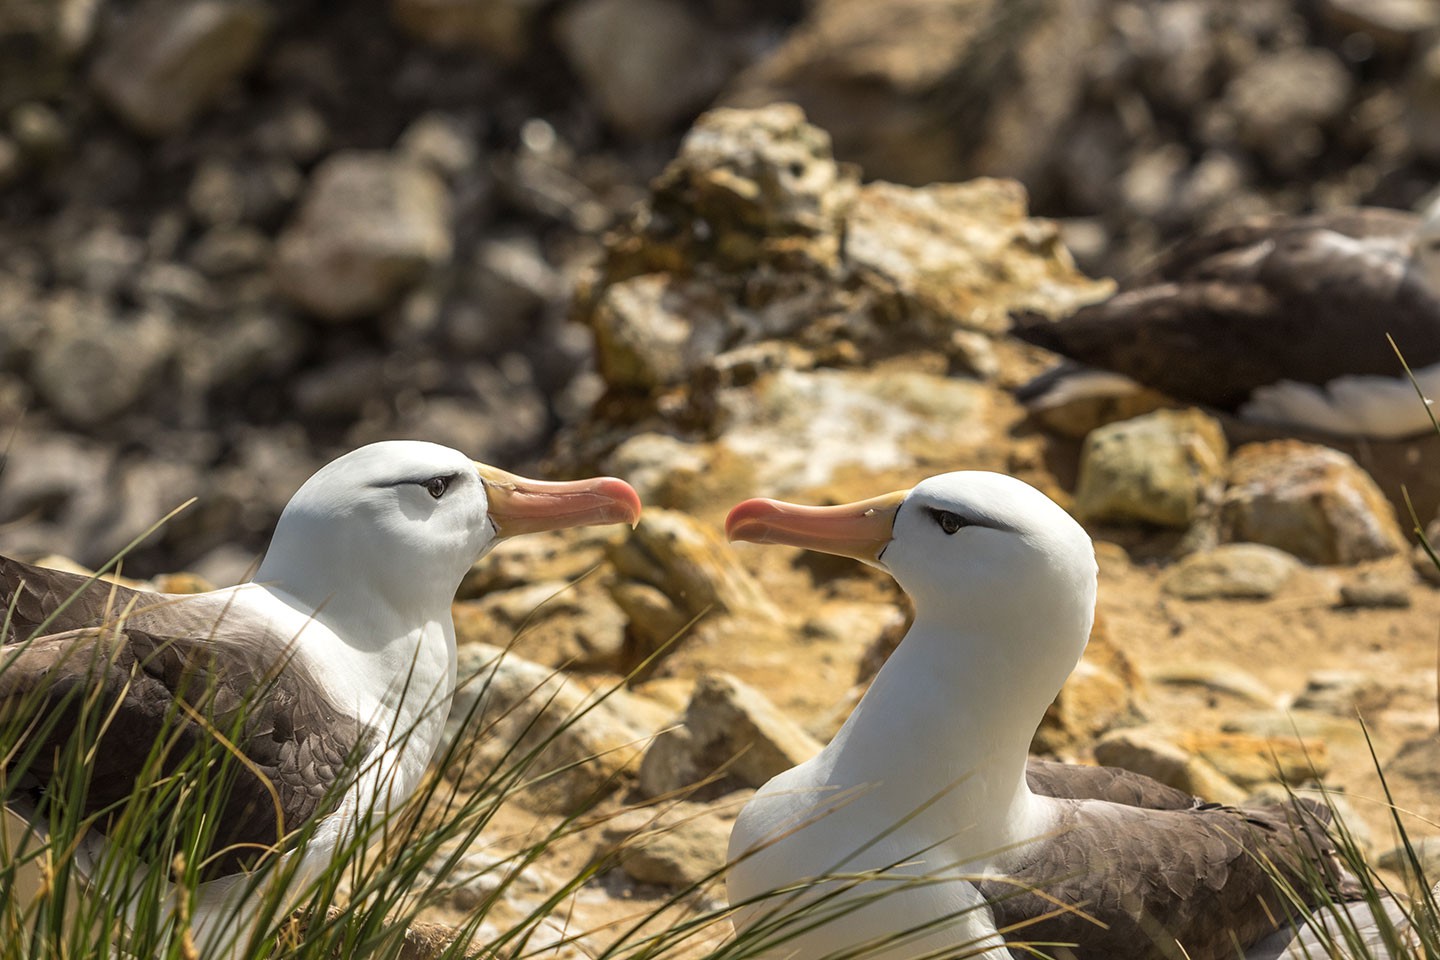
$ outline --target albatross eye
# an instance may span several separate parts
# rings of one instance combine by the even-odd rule
[[[437,476],[421,482],[421,486],[436,500],[440,499],[447,490],[454,476]]]
[[[935,511],[934,516],[937,523],[946,535],[952,535],[966,525],[966,521],[959,515],[948,511]]]

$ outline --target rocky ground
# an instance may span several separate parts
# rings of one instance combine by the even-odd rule
[[[905,629],[905,603],[888,579],[843,560],[723,543],[719,525],[730,504],[757,493],[818,502],[867,497],[958,466],[1005,470],[1036,484],[1076,512],[1098,540],[1102,614],[1088,655],[1036,739],[1040,752],[1134,766],[1216,799],[1234,800],[1323,775],[1378,859],[1394,844],[1356,712],[1365,718],[1397,801],[1420,834],[1435,833],[1437,593],[1414,560],[1402,485],[1426,521],[1440,504],[1439,439],[1347,446],[1259,431],[1151,396],[1030,420],[1010,392],[1054,359],[1005,335],[1012,309],[1056,314],[1106,294],[1117,276],[1179,232],[1243,213],[1362,202],[1414,206],[1440,169],[1440,12],[1430,3],[895,0],[764,4],[733,0],[370,0],[342,5],[252,0],[26,0],[0,7],[0,422],[8,437],[0,488],[0,551],[98,564],[186,498],[198,500],[128,557],[126,573],[148,577],[182,569],[220,583],[243,575],[293,488],[331,454],[382,436],[434,438],[515,470],[613,472],[636,484],[648,508],[638,530],[518,539],[474,571],[455,608],[464,664],[478,670],[515,642],[483,707],[492,717],[525,700],[485,742],[519,736],[536,687],[558,686],[551,711],[574,710],[588,691],[622,687],[561,736],[546,764],[594,757],[510,803],[473,868],[574,810],[604,822],[560,845],[507,890],[499,924],[618,841],[638,852],[582,889],[564,915],[580,931],[655,905],[712,869],[745,791],[817,748]],[[438,920],[457,919],[487,895],[481,879],[460,883]],[[668,828],[656,831],[640,804],[660,800]]]

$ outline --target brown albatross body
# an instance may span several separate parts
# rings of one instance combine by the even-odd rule
[[[816,960],[844,952],[887,960],[963,955],[999,960],[1035,955],[1027,944],[1059,958],[1231,960],[1285,930],[1300,908],[1276,890],[1274,876],[1327,902],[1356,895],[1325,832],[1330,811],[1314,802],[1240,808],[1210,804],[1131,772],[1028,760],[1028,746],[1041,717],[1082,653],[1092,624],[1096,591],[1094,551],[1084,530],[1048,498],[1012,477],[963,471],[932,478],[907,491],[839,507],[811,508],[759,499],[739,504],[726,522],[730,539],[795,545],[865,560],[890,572],[915,602],[915,623],[836,736],[819,755],[769,781],[740,813],[731,836],[728,886],[739,929],[770,939],[766,956]]]
[[[1385,336],[1391,335],[1428,390],[1440,386],[1440,208],[1439,204],[1425,217],[1390,209],[1362,208],[1298,217],[1265,215],[1186,239],[1161,255],[1151,267],[1126,282],[1114,296],[1054,322],[1033,314],[1018,316],[1013,333],[1089,367],[1122,375],[1182,401],[1237,413],[1243,418],[1351,436],[1396,437],[1429,428],[1429,421]],[[1064,367],[1023,389],[1022,398],[1040,407],[1081,387],[1077,369]]]

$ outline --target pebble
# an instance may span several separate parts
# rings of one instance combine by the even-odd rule
[[[527,660],[517,654],[489,644],[471,643],[459,650],[458,685],[437,757],[444,757],[457,741],[458,756],[469,760],[461,766],[464,788],[475,789],[480,781],[524,764],[514,798],[526,808],[545,813],[579,812],[619,788],[622,775],[637,763],[644,743],[664,719],[642,699],[622,690],[589,691],[565,674]]]
[[[303,308],[326,320],[347,320],[375,312],[393,302],[429,270],[449,260],[452,250],[447,191],[441,179],[430,169],[383,152],[344,151],[328,157],[312,175],[299,213],[282,233],[276,245],[275,278],[281,292]]]
[[[268,5],[257,0],[147,0],[132,12],[117,31],[104,37],[91,74],[96,90],[136,132],[159,137],[181,130],[215,102],[228,85],[245,73],[255,61],[273,17]]]
[[[1167,571],[1162,581],[1162,590],[1167,594],[1188,600],[1233,599],[1265,600],[1274,597],[1292,578],[1301,565],[1294,557],[1280,550],[1262,544],[1246,543],[1230,543],[1186,556]]]
[[[117,315],[101,299],[63,293],[51,299],[46,311],[47,333],[37,349],[30,372],[36,390],[48,407],[69,423],[81,428],[97,429],[137,406],[144,397],[160,388],[166,379],[159,375],[177,347],[175,326],[166,313],[147,309],[128,315]]]
[[[512,63],[520,60],[530,49],[535,18],[546,4],[543,0],[391,0],[389,5],[391,17],[402,29],[415,38],[442,49],[475,49]]]
[[[655,738],[641,763],[638,786],[643,797],[664,796],[693,787],[718,774],[743,786],[759,787],[776,775],[814,756],[822,746],[759,692],[731,675],[717,674],[700,677],[681,720]]]
[[[1408,609],[1412,603],[1413,574],[1390,571],[1367,570],[1340,585],[1340,606],[1348,608],[1379,609]]]
[[[730,67],[725,34],[700,20],[688,5],[667,0],[578,0],[567,5],[554,25],[559,46],[610,123],[626,133],[640,135],[655,134],[690,116],[714,98],[728,77]]]
[[[1241,700],[1258,707],[1274,707],[1279,701],[1278,695],[1251,673],[1231,663],[1222,661],[1194,661],[1190,662],[1162,665],[1146,671],[1146,679],[1151,683],[1185,687],[1195,687]]]
[[[1221,539],[1264,543],[1314,564],[1346,564],[1392,555],[1408,549],[1392,507],[1371,478],[1352,458],[1332,448],[1290,440],[1245,445],[1235,452],[1220,510]]]
[[[1412,879],[1417,875],[1433,882],[1433,878],[1440,875],[1440,836],[1409,836],[1409,846],[1400,845],[1380,853],[1376,859],[1376,863],[1380,868],[1390,870]]]
[[[611,595],[629,616],[630,629],[641,645],[641,657],[660,649],[674,636],[677,628],[696,618],[713,614],[772,622],[780,620],[782,615],[757,581],[747,572],[714,529],[679,511],[647,509],[629,537],[608,547],[608,556],[620,578]],[[652,590],[636,589],[629,584],[637,583]],[[675,611],[666,617],[665,608]]]
[[[1384,692],[1377,678],[1369,672],[1346,670],[1327,670],[1312,672],[1307,678],[1305,687],[1291,705],[1296,710],[1312,710],[1354,720],[1357,711],[1383,705]]]
[[[1095,430],[1086,439],[1081,456],[1080,474],[1076,492],[1076,510],[1082,519],[1099,522],[1137,522],[1186,529],[1218,498],[1226,468],[1227,447],[1222,429],[1214,418],[1193,409],[1182,411],[1161,410]]]
[[[729,835],[737,807],[729,804],[716,810],[709,805],[682,801],[669,804],[661,808],[626,811],[606,821],[596,856],[606,863],[617,862],[620,868],[635,881],[685,891],[715,880],[725,866]]]

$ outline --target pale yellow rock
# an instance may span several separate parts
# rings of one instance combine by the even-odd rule
[[[703,779],[722,777],[757,788],[776,775],[814,756],[822,745],[776,707],[759,691],[728,674],[712,674],[700,678],[681,721],[655,739],[645,754],[640,770],[640,788],[646,796],[667,795],[696,785]]]
[[[1168,785],[1214,802],[1236,804],[1246,799],[1246,791],[1204,759],[1190,753],[1180,746],[1169,736],[1148,728],[1130,728],[1110,732],[1095,745],[1095,760],[1102,765],[1119,767],[1149,776]]]
[[[1330,770],[1330,752],[1323,741],[1302,743],[1293,737],[1270,737],[1236,733],[1220,733],[1208,731],[1184,731],[1176,735],[1178,745],[1188,752],[1202,758],[1244,789],[1253,789],[1263,784],[1276,781],[1296,785],[1322,777]]]
[[[1137,522],[1184,529],[1196,520],[1203,508],[1217,499],[1225,475],[1227,447],[1222,428],[1215,419],[1194,409],[1181,411],[1163,410],[1097,429],[1087,437],[1081,456],[1080,476],[1076,493],[1076,511],[1086,521]]]
[[[1169,595],[1191,600],[1228,599],[1269,599],[1282,589],[1301,565],[1292,555],[1263,544],[1233,543],[1220,545],[1212,549],[1188,555],[1167,571],[1162,582],[1162,590]]]
[[[736,560],[733,552],[713,529],[678,511],[648,509],[629,537],[609,548],[609,557],[620,577],[652,585],[668,598],[672,606],[688,615],[686,619],[710,613],[770,620],[780,620],[780,612],[753,577]]]
[[[1394,509],[1374,481],[1351,457],[1332,448],[1290,440],[1244,445],[1234,455],[1220,511],[1221,537],[1226,540],[1265,543],[1312,563],[1327,564],[1351,563],[1393,555],[1409,548],[1396,519]]]
[[[1060,315],[1112,292],[1109,281],[1087,281],[1074,269],[1053,222],[1028,218],[1025,187],[1013,180],[979,178],[962,183],[943,183],[917,188],[876,181],[863,187],[847,220],[845,255],[860,279],[871,289],[899,300],[911,325],[947,332],[956,326],[995,334],[1008,330],[1010,311],[1025,309]]]

